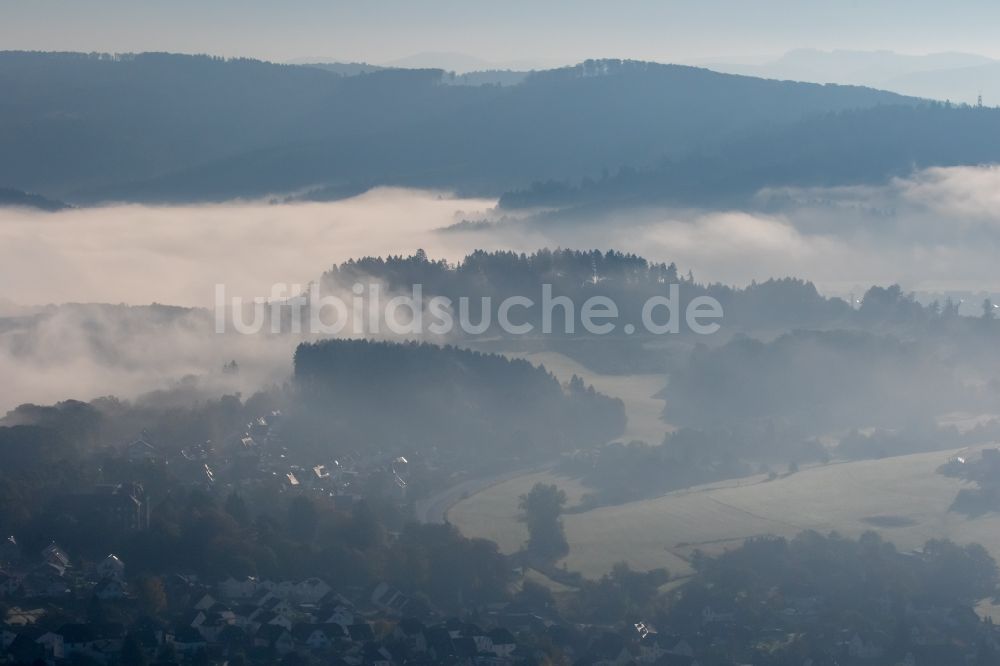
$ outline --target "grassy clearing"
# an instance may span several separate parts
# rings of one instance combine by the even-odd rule
[[[527,529],[517,518],[519,496],[528,493],[536,483],[553,483],[566,491],[569,506],[575,505],[586,490],[579,482],[547,472],[540,472],[521,476],[496,485],[459,502],[449,509],[447,516],[449,521],[457,526],[468,537],[486,538],[496,542],[504,553],[515,552],[521,548],[528,538]]]
[[[597,578],[619,560],[641,569],[664,566],[679,576],[691,572],[687,562],[695,548],[711,553],[736,546],[750,536],[769,535],[791,536],[806,529],[856,536],[867,530],[877,531],[903,549],[914,549],[930,538],[949,538],[959,543],[980,542],[1000,561],[1000,515],[988,515],[972,519],[947,511],[963,482],[937,474],[935,470],[956,452],[944,451],[869,461],[848,462],[812,467],[771,482],[759,476],[675,491],[658,498],[567,515],[564,519],[571,550],[565,562],[569,568]],[[539,480],[563,486],[572,501],[584,490],[579,484],[547,473],[514,479],[458,503],[449,514],[452,521],[466,534],[496,539],[505,551],[517,550],[527,536],[516,519],[517,498]]]

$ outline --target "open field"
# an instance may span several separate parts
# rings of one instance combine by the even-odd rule
[[[567,382],[575,374],[581,377],[586,383],[594,386],[595,390],[609,396],[622,399],[625,404],[627,420],[626,430],[620,439],[627,441],[635,439],[654,444],[661,443],[665,434],[673,428],[660,419],[665,404],[663,400],[655,397],[666,386],[667,374],[606,375],[594,372],[560,352],[541,352],[505,352],[506,357],[523,358],[536,365],[542,364],[562,382]]]
[[[536,483],[554,483],[566,492],[569,506],[575,505],[586,490],[583,485],[574,480],[559,476],[547,471],[525,475],[497,484],[458,502],[447,511],[447,519],[469,537],[484,537],[496,542],[504,553],[517,551],[527,539],[527,531],[523,524],[517,520],[519,496],[529,492]]]
[[[980,542],[1000,561],[1000,514],[970,519],[947,510],[964,482],[938,474],[935,470],[957,451],[942,451],[875,460],[839,463],[807,468],[795,474],[768,482],[764,477],[751,477],[676,491],[657,498],[568,515],[564,519],[571,550],[564,563],[592,578],[606,572],[615,562],[623,560],[642,570],[663,565],[680,576],[690,571],[687,561],[696,548],[711,553],[738,545],[745,538],[761,535],[791,536],[803,530],[836,531],[852,537],[873,529],[903,549],[915,549],[931,538],[946,537],[960,543]],[[458,503],[449,513],[449,519],[467,535],[494,538],[507,553],[518,548],[527,537],[523,526],[516,521],[517,498],[539,480],[559,484],[573,500],[584,490],[577,482],[541,472],[499,484]]]

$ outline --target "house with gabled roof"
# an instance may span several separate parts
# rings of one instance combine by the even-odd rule
[[[447,629],[443,627],[428,628],[424,633],[427,649],[427,653],[437,662],[442,662],[453,657],[455,653],[451,635]]]
[[[69,595],[71,591],[68,583],[64,577],[65,569],[51,563],[43,563],[28,573],[22,581],[21,590],[26,597],[33,598],[62,597]]]
[[[370,642],[375,640],[374,632],[370,624],[366,622],[360,622],[347,626],[346,630],[350,638],[354,642],[359,643]]]
[[[142,437],[140,437],[126,446],[126,457],[129,462],[133,464],[151,463],[161,461],[162,457],[156,448]]]
[[[46,563],[64,570],[70,567],[71,563],[70,559],[66,553],[53,541],[41,551],[42,560]]]
[[[488,635],[492,642],[492,650],[495,655],[502,658],[510,657],[513,652],[517,647],[516,641],[512,633],[504,628],[500,627],[490,631]]]
[[[110,554],[96,565],[95,570],[98,579],[112,579],[124,581],[125,577],[125,564],[116,554]]]
[[[255,634],[253,642],[253,646],[271,650],[278,654],[284,655],[294,651],[294,640],[289,630],[283,626],[268,624],[260,627]]]
[[[20,546],[14,536],[10,535],[0,543],[0,565],[6,564],[8,565],[17,563],[21,560],[22,554]]]
[[[230,576],[217,585],[216,589],[221,597],[225,599],[249,599],[253,597],[258,588],[259,581],[253,577],[246,577],[239,579]]]
[[[94,596],[103,601],[115,601],[127,598],[127,591],[124,583],[118,579],[112,578],[105,578],[98,583],[94,590]]]
[[[341,625],[333,624],[300,623],[292,627],[292,635],[297,646],[314,651],[325,651],[331,649],[339,642],[344,640],[347,635]]]
[[[361,652],[362,662],[365,666],[392,666],[392,655],[383,647],[375,643],[369,642],[364,645]]]
[[[206,649],[208,644],[204,637],[196,628],[189,626],[181,626],[176,631],[173,638],[173,645],[177,652],[183,654],[188,655],[193,654]]]
[[[318,603],[322,600],[332,591],[332,587],[327,583],[321,579],[316,577],[311,577],[300,581],[294,587],[293,595],[296,600],[301,603],[314,604]]]
[[[12,596],[20,592],[21,586],[21,577],[2,570],[0,570],[0,598]]]
[[[371,600],[373,604],[384,612],[396,615],[403,615],[410,599],[399,590],[391,586],[385,582],[380,582],[374,589],[371,595]]]
[[[355,614],[347,604],[339,603],[331,608],[327,608],[320,615],[325,623],[334,623],[346,628],[355,623]]]
[[[203,611],[207,611],[214,607],[218,602],[212,595],[207,592],[198,596],[192,606],[193,609]]]
[[[15,663],[29,664],[42,661],[46,658],[45,647],[36,641],[40,633],[38,630],[31,629],[27,629],[16,635],[14,639],[7,648],[7,659],[11,660]]]
[[[55,633],[62,637],[65,655],[69,657],[75,654],[80,654],[101,660],[106,655],[120,653],[125,634],[125,629],[123,625],[112,623],[72,623],[61,626]]]
[[[396,625],[393,630],[392,635],[394,639],[403,643],[409,650],[421,653],[427,650],[427,646],[424,634],[426,627],[422,622],[415,618],[402,618]]]
[[[220,645],[226,654],[242,652],[250,643],[249,638],[244,629],[233,623],[222,628],[215,637],[215,642]]]

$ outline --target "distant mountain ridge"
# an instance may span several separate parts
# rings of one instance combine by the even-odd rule
[[[511,209],[544,207],[574,208],[599,206],[659,204],[710,206],[746,206],[756,193],[769,186],[828,187],[886,182],[893,177],[906,177],[916,170],[937,166],[958,166],[1000,163],[1000,109],[932,104],[918,106],[884,106],[844,111],[805,119],[785,126],[758,128],[733,137],[719,151],[666,161],[647,169],[624,169],[599,180],[538,182],[526,189],[505,193],[500,200],[501,207]]]
[[[613,60],[588,61],[577,66],[532,73],[515,85],[452,85],[442,70],[382,70],[346,77],[311,66],[280,65],[252,60],[162,54],[96,55],[0,52],[0,123],[8,130],[0,136],[0,182],[82,203],[105,200],[168,201],[220,200],[309,190],[352,193],[379,184],[444,188],[492,197],[538,180],[592,178],[624,166],[645,167],[660,161],[718,149],[731,137],[755,127],[785,125],[812,115],[889,104],[919,104],[918,100],[866,88],[778,82],[723,74],[684,66]]]
[[[728,63],[716,60],[702,63],[708,68],[723,72],[784,80],[861,85],[944,101],[974,103],[980,94],[992,105],[1000,103],[1000,61],[979,54],[951,52],[916,55],[901,54],[889,51],[869,51],[797,49],[762,64]]]

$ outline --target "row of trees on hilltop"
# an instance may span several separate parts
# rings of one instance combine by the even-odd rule
[[[842,298],[823,296],[811,282],[791,277],[779,277],[741,287],[697,282],[691,273],[684,274],[675,263],[655,262],[634,254],[614,251],[559,249],[541,249],[532,253],[476,250],[456,263],[430,258],[422,249],[409,256],[365,257],[335,265],[322,276],[321,284],[327,289],[347,290],[356,283],[379,282],[389,290],[408,293],[413,284],[421,284],[424,298],[447,296],[455,306],[460,298],[468,298],[471,322],[481,321],[480,298],[502,299],[512,296],[528,296],[536,306],[520,314],[540,331],[542,286],[551,284],[553,297],[568,296],[575,305],[576,332],[580,332],[580,310],[586,299],[597,295],[610,297],[618,307],[621,322],[640,323],[643,305],[652,297],[669,295],[669,285],[678,284],[680,316],[691,299],[702,295],[714,298],[723,306],[725,327],[729,332],[760,329],[773,330],[804,328],[904,329],[909,333],[920,333],[935,324],[941,333],[959,332],[939,325],[960,320],[957,303],[950,301],[922,305],[896,285],[871,287],[863,296],[857,309]],[[553,308],[553,333],[562,332],[563,308]],[[503,334],[494,320],[489,334]],[[664,319],[665,313],[657,312],[656,321]]]

